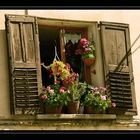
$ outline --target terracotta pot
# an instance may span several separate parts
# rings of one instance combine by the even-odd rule
[[[39,106],[39,113],[44,114],[45,112],[45,107],[43,103],[40,103]]]
[[[91,64],[95,63],[95,57],[92,53],[90,54],[84,54],[82,57],[84,64],[88,66],[93,65]]]
[[[84,109],[84,114],[103,114],[103,112],[101,111],[96,110],[94,107],[90,106],[85,106]]]
[[[51,106],[53,105],[49,106],[45,106],[45,113],[48,114],[61,114],[62,108],[62,106],[61,105],[55,106]]]
[[[67,108],[67,113],[72,114],[77,114],[79,110],[80,101],[71,101],[73,102],[69,102]]]
[[[95,59],[91,58],[86,58],[83,60],[85,65],[89,66],[95,63]]]

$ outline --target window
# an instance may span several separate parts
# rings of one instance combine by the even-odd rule
[[[84,80],[85,80],[84,71],[82,71],[84,68],[81,58],[77,57],[74,52],[75,52],[75,50],[81,37],[85,37],[85,36],[87,32],[85,28],[65,28],[53,26],[47,26],[39,25],[39,35],[40,49],[40,53],[41,63],[43,63],[47,66],[51,64],[53,62],[55,55],[55,45],[57,48],[57,52],[59,59],[65,63],[69,63],[71,66],[73,71],[77,73],[79,73],[81,81]],[[49,71],[45,71],[47,70],[43,67],[41,67],[42,75],[42,83],[45,87],[51,84],[53,84],[54,80],[52,76],[52,78],[49,77],[50,73]]]
[[[13,114],[25,114],[34,111],[38,110],[38,96],[40,93],[42,85],[49,84],[52,82],[49,78],[43,78],[48,76],[49,74],[45,73],[41,65],[42,61],[46,65],[50,64],[53,60],[54,56],[54,45],[57,45],[58,54],[61,60],[65,62],[72,62],[67,55],[67,44],[69,41],[73,41],[73,36],[75,36],[74,39],[77,38],[72,44],[75,45],[78,40],[80,36],[85,36],[90,39],[94,39],[96,46],[96,56],[97,60],[95,66],[83,66],[84,74],[84,80],[95,85],[103,84],[106,83],[107,85],[113,101],[117,102],[117,111],[113,113],[128,114],[132,115],[136,114],[136,108],[134,86],[133,76],[132,69],[132,63],[131,56],[127,57],[123,64],[117,72],[114,72],[115,67],[116,68],[120,61],[130,48],[129,27],[127,24],[114,23],[106,22],[100,22],[100,25],[96,22],[61,21],[57,20],[48,20],[42,19],[38,20],[34,17],[13,15],[6,15],[6,26],[8,41],[9,54],[10,62],[9,62],[11,82],[11,110]],[[81,71],[77,70],[80,74],[81,74]],[[65,25],[61,24],[65,22]],[[73,67],[74,70],[74,64]]]

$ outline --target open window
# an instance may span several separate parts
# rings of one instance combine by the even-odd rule
[[[66,28],[51,26],[45,26],[39,25],[39,33],[40,51],[41,63],[43,63],[47,66],[51,64],[53,62],[55,55],[55,46],[56,46],[59,59],[65,63],[69,63],[71,66],[72,70],[80,75],[80,81],[84,81],[85,80],[84,65],[82,60],[81,57],[75,54],[75,51],[77,48],[79,40],[87,34],[85,30],[77,28]],[[42,72],[42,82],[43,86],[47,87],[49,85],[53,84],[54,80],[53,77],[50,77],[50,71],[48,71],[42,66],[41,70]]]
[[[114,70],[119,63],[123,56],[126,54],[130,47],[129,26],[126,24],[113,23],[105,22],[101,22],[99,26],[97,22],[91,22],[89,23],[73,21],[63,21],[66,24],[62,26],[62,21],[52,20],[54,21],[41,19],[40,22],[34,17],[23,16],[13,15],[6,15],[6,26],[8,41],[10,78],[11,88],[10,92],[11,100],[11,110],[13,114],[25,114],[34,111],[38,110],[38,96],[40,93],[42,87],[53,83],[53,79],[49,78],[49,71],[48,74],[45,68],[41,67],[41,63],[48,65],[53,62],[55,51],[54,45],[58,46],[57,47],[57,52],[59,57],[61,61],[70,63],[72,67],[73,71],[78,72],[81,76],[81,81],[86,81],[94,85],[98,85],[101,83],[99,79],[104,79],[104,84],[107,84],[109,92],[111,95],[112,99],[117,105],[117,110],[112,113],[119,114],[127,114],[134,115],[137,113],[135,96],[133,75],[132,64],[131,56],[127,57],[123,64],[117,72],[114,72]],[[95,41],[96,47],[96,58],[97,60],[95,65],[90,67],[84,65],[79,57],[75,56],[74,50],[78,42],[81,37],[86,37]],[[97,72],[93,75],[92,73],[94,69]],[[39,24],[42,22],[43,24]]]

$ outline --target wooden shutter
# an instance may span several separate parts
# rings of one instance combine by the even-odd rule
[[[36,18],[32,17],[13,15],[7,15],[5,16],[6,22],[6,28],[7,34],[8,44],[10,67],[10,73],[11,83],[10,81],[11,89],[11,93],[10,91],[11,99],[11,112],[14,114],[20,114],[35,113],[38,108],[38,94],[40,93],[41,85],[41,81],[40,60],[39,44],[38,33],[38,27],[37,23]]]
[[[103,55],[104,70],[105,80],[108,90],[111,95],[112,101],[116,103],[116,108],[112,110],[114,113],[119,114],[125,114],[134,115],[137,113],[136,108],[134,85],[132,66],[131,54],[125,59],[120,67],[117,71],[114,71],[117,66],[122,59],[130,48],[130,46],[129,25],[127,24],[118,23],[100,22],[101,32],[101,39]]]

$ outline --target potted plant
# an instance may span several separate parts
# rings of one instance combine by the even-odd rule
[[[65,86],[70,92],[68,95],[68,102],[67,109],[67,113],[71,113],[75,114],[78,113],[79,109],[81,94],[82,93],[84,89],[82,85],[83,84],[79,82],[79,74],[74,72],[73,73],[72,71],[71,76],[67,77],[64,81],[63,79],[63,83]]]
[[[50,85],[43,89],[42,92],[39,97],[41,103],[44,105],[45,109],[45,113],[50,114],[54,114],[52,113],[59,114],[60,114],[63,106],[66,105],[67,105],[67,96],[68,98],[67,94],[69,94],[69,90],[68,90],[63,86],[59,85],[61,84],[55,83],[54,85]]]
[[[107,109],[111,107],[111,106],[115,107],[116,105],[116,104],[111,102],[111,98],[107,95],[106,88],[104,87],[94,87],[90,85],[87,85],[86,93],[82,102],[83,102],[84,108],[84,113],[89,114],[102,113],[106,113]]]
[[[95,43],[94,42],[90,42],[85,38],[81,38],[78,45],[78,48],[77,48],[75,53],[78,55],[82,55],[82,59],[86,65],[90,65],[94,63],[95,61]]]
[[[45,105],[52,104],[54,107],[54,104],[60,104],[64,103],[63,106],[67,106],[68,107],[68,113],[75,113],[70,111],[69,112],[69,107],[70,107],[74,110],[76,107],[76,110],[77,110],[79,109],[80,93],[79,75],[71,70],[71,68],[69,64],[64,64],[62,61],[58,60],[54,60],[53,63],[48,66],[43,65],[47,70],[51,71],[51,76],[54,76],[54,85],[49,86],[49,91],[47,87],[47,90],[45,92],[45,97],[47,93],[47,97],[44,102],[45,102]],[[54,91],[54,93],[53,95],[49,93],[50,91],[50,89]],[[62,92],[64,94],[59,94]],[[79,111],[77,111],[74,112],[77,113]],[[62,103],[60,102],[61,100],[62,102]],[[44,100],[44,97],[43,98]]]

